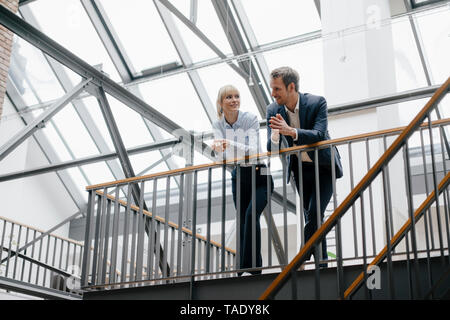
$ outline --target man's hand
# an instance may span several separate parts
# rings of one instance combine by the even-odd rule
[[[270,125],[269,125],[272,130],[278,130],[279,134],[281,134],[295,138],[296,134],[296,130],[288,125],[281,115],[277,114],[275,117],[271,117],[269,121],[270,121]],[[274,141],[276,141],[275,138]]]
[[[224,139],[220,139],[218,140],[214,140],[213,145],[212,143],[211,148],[215,151],[220,153],[221,152],[225,151],[226,149],[230,144],[228,140]]]

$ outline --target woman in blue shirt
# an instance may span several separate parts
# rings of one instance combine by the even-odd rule
[[[236,208],[240,208],[240,259],[239,269],[262,267],[261,244],[260,216],[267,203],[267,173],[265,164],[257,162],[256,158],[241,164],[240,179],[240,203],[237,205],[237,195],[236,166],[232,172],[232,188],[233,200]],[[228,85],[223,87],[219,90],[217,102],[217,108],[218,120],[213,123],[214,135],[215,139],[212,145],[212,149],[218,154],[216,155],[226,160],[235,159],[240,159],[246,156],[250,156],[261,152],[261,145],[259,139],[259,122],[257,116],[251,113],[240,111],[240,95],[238,90],[234,86]],[[252,164],[256,166],[255,170],[256,178],[256,211],[255,228],[256,242],[256,263],[253,267],[252,249]],[[256,274],[261,273],[261,270],[253,270],[249,273]],[[273,181],[270,175],[271,190],[273,191]],[[239,276],[243,272],[238,272]]]

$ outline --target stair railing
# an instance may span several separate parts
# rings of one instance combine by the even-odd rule
[[[367,242],[365,233],[364,192],[370,189],[371,185],[378,175],[382,172],[382,179],[384,202],[386,240],[388,248],[387,255],[389,272],[392,268],[392,260],[390,244],[393,233],[392,208],[393,195],[389,189],[389,171],[388,166],[397,154],[403,147],[403,157],[405,168],[405,179],[407,202],[407,210],[412,221],[412,249],[416,263],[414,268],[417,268],[417,243],[414,216],[411,171],[408,143],[410,138],[420,127],[427,117],[431,154],[431,159],[436,206],[440,208],[437,173],[432,128],[431,113],[449,90],[450,77],[446,82],[439,88],[423,108],[370,169],[337,208],[331,216],[323,223],[305,245],[262,294],[259,299],[273,299],[286,283],[291,279],[292,298],[297,299],[297,270],[305,261],[310,252],[315,251],[317,257],[320,243],[332,229],[336,226],[337,240],[337,288],[339,297],[344,298],[344,279],[343,274],[341,221],[350,208],[355,219],[355,202],[360,199],[361,215],[361,235],[362,239],[364,280],[368,278],[366,246]],[[438,224],[439,244],[438,250],[443,258],[444,254],[444,240],[440,215],[436,214],[436,219]],[[316,298],[320,300],[320,274],[319,261],[315,261],[316,266],[315,277],[315,288]],[[447,231],[447,238],[449,237],[448,222],[445,226]],[[443,165],[447,161],[443,155]],[[334,175],[334,162],[331,166]],[[447,205],[444,212],[448,214]],[[336,200],[334,196],[334,204],[336,205]],[[334,159],[332,152],[332,160]]]
[[[383,260],[387,258],[388,255],[392,255],[392,253],[395,248],[411,231],[413,222],[417,224],[426,212],[436,200],[435,190],[433,190],[414,213],[413,217],[409,217],[407,221],[392,238],[389,245],[386,245],[372,261],[368,266],[368,270],[381,264]],[[362,286],[366,276],[363,270],[348,288],[344,291],[344,299],[348,299],[352,297],[358,289]],[[423,295],[422,298],[433,297],[434,289],[431,282],[432,278],[430,267],[430,255],[427,255],[427,277],[429,281],[429,288],[428,293]],[[448,193],[448,187],[450,183],[450,173],[447,173],[446,175],[439,184],[438,189],[439,195],[445,191]],[[395,297],[394,291],[395,287],[391,276],[388,283],[390,296],[391,299]],[[368,294],[367,289],[365,293],[367,299]],[[448,205],[448,194],[447,196],[447,207]],[[413,275],[409,274],[411,280]],[[419,274],[416,274],[416,278],[418,278]],[[417,286],[415,291],[418,291]],[[446,222],[448,226],[448,220]],[[446,216],[448,219],[448,214]]]
[[[0,276],[11,280],[63,291],[77,292],[75,284],[72,288],[67,288],[67,281],[71,276],[75,279],[79,279],[81,271],[81,265],[83,250],[83,244],[79,242],[46,232],[4,217],[0,217]]]

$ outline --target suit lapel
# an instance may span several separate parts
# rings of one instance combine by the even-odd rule
[[[306,126],[306,103],[307,103],[306,99],[307,99],[305,95],[299,92],[299,100],[300,98],[299,107],[300,126],[302,129],[306,129],[305,124]]]

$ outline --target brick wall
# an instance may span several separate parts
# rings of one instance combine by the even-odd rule
[[[13,33],[7,29],[2,25],[0,25],[0,118],[1,118],[6,90],[6,84],[8,73],[9,66],[10,62],[10,58],[12,47]],[[15,13],[17,12],[19,0],[0,0],[0,5],[2,5]]]

